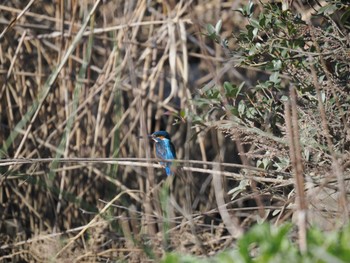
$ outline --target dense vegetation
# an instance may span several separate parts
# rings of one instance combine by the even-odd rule
[[[350,256],[349,202],[350,92],[350,4],[346,1],[284,1],[277,3],[258,1],[87,1],[15,1],[3,1],[0,5],[0,222],[0,261],[29,261],[48,262],[78,261],[249,262],[284,262],[286,258],[293,262],[345,262]],[[166,178],[164,170],[158,164],[146,135],[161,129],[168,130],[177,150],[177,176]]]

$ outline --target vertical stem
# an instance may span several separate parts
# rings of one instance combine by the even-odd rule
[[[297,109],[296,102],[296,95],[295,88],[292,86],[290,90],[290,101],[285,103],[285,114],[287,133],[288,138],[289,142],[290,156],[292,164],[293,170],[294,181],[296,192],[297,215],[297,219],[299,240],[299,247],[301,252],[306,252],[307,248],[306,235],[307,226],[306,225],[306,218],[307,209],[304,186],[303,167],[301,153],[300,141],[298,123]]]

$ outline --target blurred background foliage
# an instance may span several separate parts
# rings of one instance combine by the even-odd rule
[[[285,224],[278,227],[266,223],[253,226],[237,243],[237,248],[219,253],[215,256],[209,259],[204,259],[192,256],[175,253],[170,253],[161,261],[165,263],[178,262],[257,262],[261,263],[268,262],[285,262],[286,258],[292,262],[346,262],[350,252],[348,245],[350,230],[348,226],[343,229],[339,232],[335,232],[326,234],[318,229],[311,228],[308,233],[308,243],[309,249],[307,253],[301,254],[296,245],[290,238],[292,226],[291,224]]]
[[[296,89],[297,129],[299,134],[308,208],[309,223],[322,230],[310,230],[306,260],[325,262],[336,258],[341,262],[348,253],[345,245],[349,230],[344,228],[344,236],[336,231],[347,223],[349,217],[348,194],[350,130],[349,106],[350,6],[348,1],[148,1],[5,1],[0,4],[0,139],[2,164],[0,168],[0,259],[7,261],[106,261],[110,260],[159,261],[164,255],[164,262],[190,262],[200,260],[181,253],[210,256],[233,247],[233,251],[219,253],[213,260],[251,262],[282,261],[286,250],[297,262],[302,256],[295,245],[296,235],[291,223],[278,228],[264,224],[256,226],[236,243],[232,228],[243,232],[264,221],[277,225],[295,220],[295,195],[286,113],[292,89]],[[145,135],[161,129],[167,130],[171,134],[179,160],[179,170],[174,180],[166,177],[163,170],[149,164],[155,163],[151,144]],[[327,240],[324,230],[335,231]],[[32,160],[20,163],[24,157]]]

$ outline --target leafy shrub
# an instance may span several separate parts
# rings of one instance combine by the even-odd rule
[[[350,3],[331,1],[328,5],[319,10],[316,19],[322,26],[314,26],[309,20],[304,20],[295,11],[283,10],[279,4],[263,4],[259,14],[254,13],[255,7],[252,2],[237,10],[247,21],[246,29],[230,39],[222,39],[219,32],[222,25],[222,20],[214,26],[208,26],[208,37],[228,49],[228,41],[235,40],[236,47],[229,52],[236,63],[236,67],[259,70],[258,80],[250,87],[244,83],[234,83],[226,82],[221,86],[216,85],[203,88],[201,97],[195,100],[202,113],[197,119],[197,124],[207,127],[215,127],[232,136],[233,139],[239,139],[245,143],[254,145],[246,155],[256,159],[257,166],[266,169],[273,169],[289,171],[290,164],[285,136],[286,130],[284,111],[284,103],[289,100],[290,88],[296,88],[298,98],[297,102],[302,153],[308,168],[317,168],[322,160],[322,164],[330,164],[330,152],[345,153],[350,145],[349,120],[350,94],[349,96],[350,80],[349,45],[347,36],[349,27],[346,19],[350,11]],[[329,144],[320,113],[320,107],[324,108],[332,146]],[[337,24],[329,15],[343,13]]]
[[[346,226],[340,231],[334,231],[330,233],[325,233],[318,229],[314,228],[309,230],[307,239],[308,251],[302,255],[293,241],[293,229],[291,224],[287,224],[277,227],[265,224],[255,226],[246,233],[237,243],[237,248],[222,252],[211,258],[205,259],[200,259],[193,256],[183,255],[175,253],[170,253],[166,255],[162,262],[166,263],[177,262],[186,262],[190,263],[197,262],[249,262],[254,263],[283,262],[325,262],[348,262],[350,255],[349,243],[350,241],[350,225]]]

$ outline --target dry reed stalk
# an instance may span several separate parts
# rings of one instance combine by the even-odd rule
[[[270,173],[273,177],[252,176],[246,176],[241,174],[223,171],[217,172],[211,169],[207,169],[192,167],[187,167],[185,166],[181,168],[186,171],[198,171],[206,173],[214,173],[212,174],[220,173],[225,176],[233,175],[236,179],[240,180],[246,178],[256,180],[260,182],[266,182],[287,183],[292,182],[288,179],[279,178],[275,178],[274,174],[278,173],[285,176],[286,178],[290,177],[290,173],[284,173],[269,171],[259,168],[237,164],[230,163],[214,162],[209,162],[190,160],[176,160],[176,162],[181,163],[195,164],[204,165],[209,165],[214,166],[219,164],[223,167],[231,167],[240,168],[253,171],[260,173],[264,173],[268,174]],[[152,164],[147,161],[151,161],[155,162],[160,160],[156,159],[138,158],[66,158],[60,158],[57,162],[68,163],[81,163],[112,164],[116,164],[128,166],[153,167],[161,168],[160,164]],[[13,166],[26,164],[45,163],[51,162],[55,160],[54,158],[43,158],[27,159],[21,158],[19,159],[0,159],[0,166]]]
[[[34,2],[36,0],[31,0],[23,10],[21,10],[21,11],[17,16],[17,17],[12,20],[5,28],[1,33],[0,35],[0,39],[3,38],[3,37],[9,29],[15,25],[18,20],[20,20],[20,19],[29,9]]]
[[[325,137],[326,137],[328,150],[331,156],[332,164],[332,169],[337,178],[338,186],[340,194],[339,199],[339,207],[338,209],[339,213],[343,215],[343,223],[346,224],[349,220],[349,209],[348,204],[347,191],[345,182],[344,177],[343,168],[341,164],[338,159],[339,153],[334,151],[334,145],[331,138],[330,132],[328,127],[328,123],[322,99],[321,90],[317,77],[315,69],[311,63],[311,70],[313,81],[317,96],[319,109],[322,122],[321,123]],[[326,75],[329,70],[326,70],[325,63],[321,56],[322,64],[325,70]],[[319,49],[317,42],[314,40],[317,48]],[[334,94],[336,99],[338,97]],[[329,74],[328,72],[328,77],[330,77]],[[339,107],[338,102],[337,105]]]
[[[222,184],[220,174],[216,173],[214,173],[213,178],[213,184],[216,201],[218,206],[219,212],[225,225],[227,230],[228,230],[232,237],[236,239],[242,236],[243,234],[243,230],[241,226],[239,224],[238,218],[235,216],[228,213],[226,205],[224,198],[224,192],[222,188]],[[213,169],[215,169],[215,172],[220,172],[220,166],[213,166]]]
[[[60,255],[66,249],[76,240],[81,237],[84,232],[95,223],[96,220],[105,212],[106,212],[109,207],[117,200],[123,195],[127,192],[122,192],[116,196],[107,204],[101,210],[98,215],[95,216],[88,224],[63,247],[56,255],[56,257]]]
[[[290,155],[293,171],[294,181],[296,192],[297,216],[297,220],[299,239],[299,247],[301,252],[305,253],[307,250],[306,234],[307,232],[307,205],[305,195],[304,182],[303,167],[301,153],[299,131],[297,111],[295,89],[293,85],[290,89],[290,101],[285,103],[285,111],[286,129],[289,143]]]

